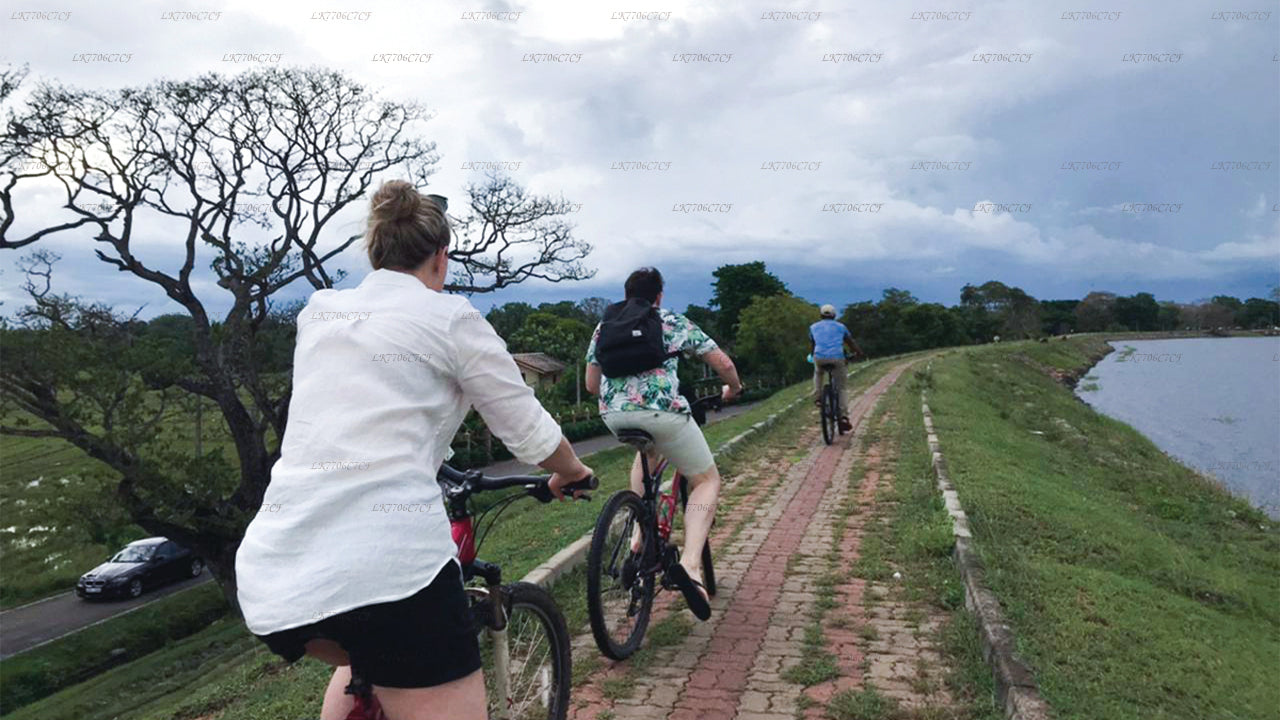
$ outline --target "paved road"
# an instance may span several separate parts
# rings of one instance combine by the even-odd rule
[[[211,580],[211,575],[207,572],[199,578],[175,584],[147,594],[136,600],[88,602],[82,601],[72,593],[56,596],[22,607],[0,613],[0,660],[9,657],[82,628],[135,609],[174,592]],[[619,445],[611,434],[577,442],[572,445],[580,457]],[[537,467],[512,460],[492,464],[484,469],[486,473],[496,475],[522,474],[536,471]],[[727,405],[722,411],[708,413],[708,424],[737,415],[753,407],[756,403]]]
[[[604,450],[620,446],[619,442],[610,434],[584,440],[573,443],[574,452],[582,457]],[[491,475],[499,475],[526,474],[538,471],[537,466],[525,463],[513,459],[492,464],[482,469],[485,473]],[[718,411],[709,411],[707,417],[707,425],[741,414],[757,405],[760,401],[749,403],[731,404]]]
[[[0,613],[0,659],[4,659],[77,630],[138,608],[168,595],[212,580],[211,574],[207,571],[199,577],[172,584],[130,600],[86,602],[69,593],[51,597],[41,601]]]

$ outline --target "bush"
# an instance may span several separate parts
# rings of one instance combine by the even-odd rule
[[[217,583],[208,583],[158,600],[128,614],[85,629],[61,639],[0,662],[0,674],[5,680],[0,686],[0,714],[7,713],[103,672],[112,667],[133,660],[203,629],[229,612],[229,607]]]

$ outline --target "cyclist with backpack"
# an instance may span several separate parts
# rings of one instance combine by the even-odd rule
[[[845,347],[849,348],[855,357],[865,355],[854,341],[850,332],[844,324],[836,320],[836,309],[830,304],[824,304],[820,309],[821,319],[810,326],[810,352],[813,359],[814,371],[815,405],[820,405],[823,388],[823,371],[831,372],[836,381],[839,425],[841,432],[850,432],[852,426],[847,414],[847,407],[845,387],[847,377]]]
[[[626,428],[642,429],[654,437],[654,448],[690,480],[691,488],[685,513],[684,544],[679,564],[672,576],[696,617],[705,621],[711,614],[707,592],[695,578],[702,578],[701,553],[711,526],[720,489],[720,477],[708,444],[690,413],[690,403],[680,394],[677,373],[679,355],[698,357],[712,367],[723,381],[722,396],[726,403],[743,391],[734,363],[703,330],[684,316],[661,307],[664,286],[662,276],[656,268],[648,267],[634,271],[625,282],[625,301],[609,306],[595,331],[586,355],[586,388],[599,396],[600,416],[613,433]],[[631,470],[631,490],[641,495],[645,491],[639,453]]]

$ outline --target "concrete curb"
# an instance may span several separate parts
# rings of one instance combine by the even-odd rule
[[[589,532],[568,545],[522,578],[522,582],[527,582],[548,588],[563,575],[585,561],[593,532]],[[713,453],[717,458],[729,456],[742,448],[751,436],[775,425],[780,417],[793,409],[809,396],[803,394],[790,403],[719,446]]]
[[[955,543],[954,558],[964,584],[966,607],[977,621],[984,657],[992,669],[997,700],[1009,720],[1048,720],[1053,717],[1049,707],[1041,697],[1031,669],[1016,655],[1016,643],[1013,631],[1005,619],[998,599],[985,585],[985,568],[977,553],[966,516],[950,478],[949,471],[934,429],[932,416],[923,391],[921,397],[923,420],[938,486],[952,520]]]

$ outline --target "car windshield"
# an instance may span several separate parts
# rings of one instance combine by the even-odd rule
[[[117,553],[111,560],[111,562],[128,563],[135,563],[146,562],[154,551],[154,547],[150,546],[129,546]]]

